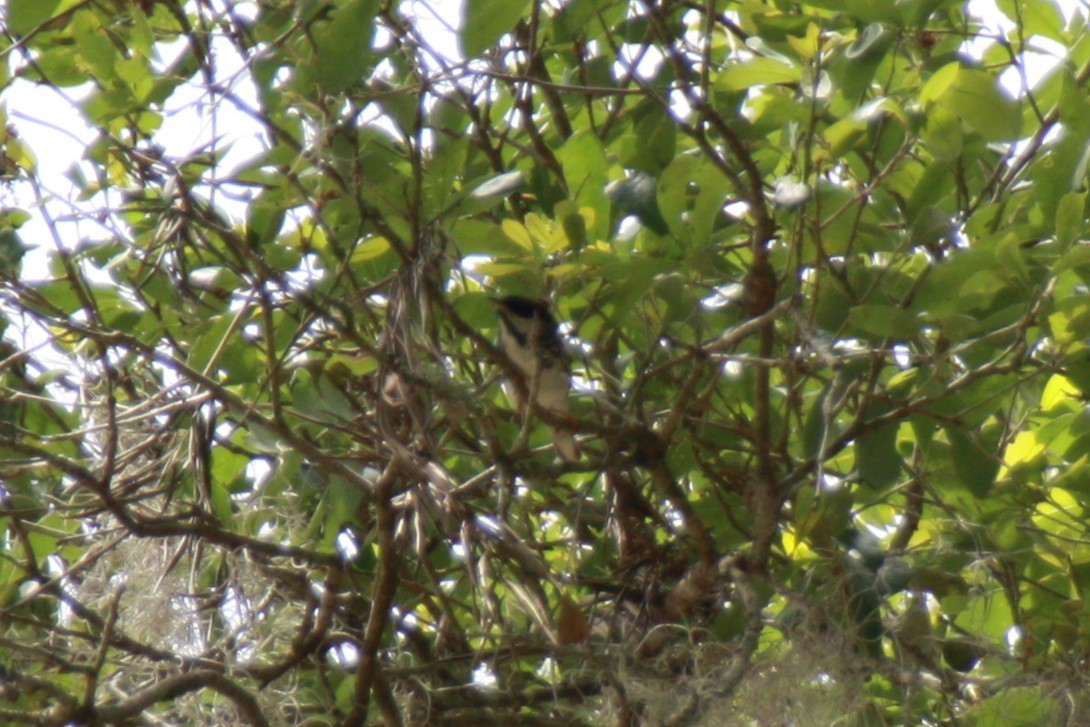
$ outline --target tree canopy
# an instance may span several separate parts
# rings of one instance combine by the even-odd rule
[[[6,724],[986,725],[1081,724],[1090,719],[1087,685],[1090,473],[1090,237],[1086,194],[1090,138],[1090,40],[1086,11],[1047,0],[997,0],[998,16],[983,20],[958,0],[464,0],[457,15],[446,2],[379,0],[8,0],[3,21],[0,263],[0,720]],[[499,346],[496,295],[548,300],[572,357],[571,418],[518,408],[501,382],[527,387]],[[61,189],[42,172],[50,150],[27,143],[29,126],[64,131],[77,118],[92,130]],[[49,118],[20,100],[32,88],[56,92],[71,118]],[[582,452],[576,463],[558,460],[549,431],[573,427]]]

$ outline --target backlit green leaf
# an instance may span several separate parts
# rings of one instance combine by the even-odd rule
[[[1016,139],[1021,135],[1022,119],[1020,105],[1000,88],[995,78],[982,70],[963,67],[957,63],[951,63],[935,74],[923,88],[920,94],[920,101],[930,107],[932,104],[960,117],[970,128],[978,132],[988,141],[1008,141]]]
[[[765,84],[791,84],[800,82],[803,77],[802,69],[777,59],[757,57],[747,61],[730,65],[718,74],[715,82],[718,89],[730,91],[738,91]]]
[[[461,38],[463,54],[468,58],[477,57],[494,44],[503,34],[511,31],[516,23],[524,14],[529,4],[529,0],[465,0]]]

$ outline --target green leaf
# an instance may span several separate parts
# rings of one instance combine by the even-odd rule
[[[212,479],[226,485],[230,485],[243,476],[246,469],[252,462],[250,457],[230,450],[220,445],[212,449],[211,468]]]
[[[963,148],[963,136],[958,117],[947,109],[936,104],[928,111],[923,131],[922,138],[932,156],[936,159],[942,161],[952,161],[961,155]]]
[[[6,276],[10,279],[18,279],[21,262],[28,248],[22,241],[20,236],[13,227],[0,224],[0,275]]]
[[[297,268],[302,257],[302,250],[296,245],[279,240],[266,245],[263,250],[264,260],[271,266],[282,271],[291,271]]]
[[[355,409],[342,390],[327,377],[307,370],[296,371],[291,384],[292,401],[298,411],[305,412],[310,416],[347,421],[353,417]]]
[[[956,62],[947,65],[934,74],[921,90],[919,97],[922,104],[928,109],[941,108],[960,117],[965,124],[979,133],[988,141],[997,142],[1017,139],[1021,136],[1022,116],[1019,103],[1007,95],[999,86],[996,79],[985,71],[963,67]]]
[[[506,219],[501,222],[501,227],[506,237],[527,252],[532,252],[535,248],[533,240],[526,226],[516,220],[510,219]]]
[[[882,625],[880,612],[881,600],[874,586],[876,574],[861,562],[852,557],[845,556],[842,560],[843,567],[848,576],[846,583],[849,592],[848,612],[854,622],[856,632],[862,640],[869,654],[876,657],[880,655],[880,641],[882,633]]]
[[[587,230],[592,227],[594,218],[593,211],[589,208],[578,209],[574,203],[565,200],[558,203],[555,208],[562,229],[567,242],[565,246],[577,251],[582,250],[588,243]]]
[[[1062,724],[1065,720],[1064,713],[1065,707],[1040,686],[1012,686],[977,704],[965,713],[967,724],[980,725],[1043,725]]]
[[[571,42],[574,38],[584,38],[587,30],[598,17],[600,13],[608,12],[608,7],[604,7],[598,0],[571,0],[556,7],[555,11],[551,15],[553,30],[553,37],[559,41]]]
[[[996,0],[996,7],[1021,29],[1021,33],[1027,38],[1037,34],[1065,44],[1070,40],[1065,32],[1065,22],[1063,14],[1054,0]]]
[[[222,315],[211,319],[201,331],[190,331],[190,347],[186,363],[189,367],[198,372],[204,373],[211,363],[216,365],[206,372],[212,375],[223,360],[223,352],[228,342],[228,332],[233,329],[233,315]]]
[[[117,79],[116,67],[122,59],[117,49],[109,39],[96,15],[89,13],[76,13],[73,25],[73,33],[80,55],[80,60],[87,65],[100,82]]]
[[[862,304],[852,308],[848,316],[848,323],[858,330],[879,338],[889,338],[905,340],[913,337],[919,332],[920,322],[917,315],[912,311],[890,305],[874,304]]]
[[[669,112],[657,101],[650,99],[644,99],[631,111],[632,130],[622,135],[610,147],[616,149],[621,163],[624,167],[652,175],[658,174],[677,154],[677,124]]]
[[[516,23],[525,15],[530,4],[529,0],[466,0],[463,17],[461,36],[463,54],[467,58],[476,58],[493,45],[503,34],[511,31]]]
[[[848,116],[831,125],[825,130],[823,135],[829,147],[829,156],[834,159],[839,158],[857,146],[865,137],[868,125],[863,121],[852,116]]]
[[[382,256],[389,252],[392,248],[388,240],[384,237],[380,236],[376,236],[360,242],[353,250],[350,259],[353,264],[369,261]]]
[[[38,295],[47,305],[41,306],[40,311],[46,314],[51,314],[54,308],[65,314],[71,314],[80,308],[82,304],[78,293],[67,280],[51,280],[35,285],[34,289]],[[33,300],[28,300],[26,304],[36,310],[40,310]]]
[[[769,84],[792,84],[800,82],[804,76],[801,68],[773,58],[757,57],[744,62],[729,65],[716,77],[715,86],[720,91],[739,91],[748,89],[754,86]]]
[[[699,245],[707,244],[711,239],[711,234],[730,188],[726,180],[716,168],[702,156],[686,154],[677,157],[659,177],[657,203],[670,230],[679,240]]]
[[[598,221],[594,230],[587,232],[595,238],[605,238],[609,235],[608,224],[608,212],[609,206],[605,190],[609,165],[603,145],[597,135],[590,129],[582,129],[571,136],[556,154],[558,160],[562,166],[569,199],[579,207],[590,207],[594,212]]]
[[[1069,249],[1074,242],[1081,238],[1085,230],[1085,214],[1087,193],[1069,192],[1062,197],[1057,207],[1055,222],[1055,231],[1057,242],[1063,250]]]
[[[859,32],[856,39],[845,52],[847,59],[854,62],[865,60],[881,53],[888,47],[894,35],[882,23],[869,23]]]
[[[222,481],[213,479],[211,483],[210,492],[211,505],[213,512],[222,525],[231,525],[234,520],[234,516],[232,504],[229,491]]]
[[[489,221],[472,219],[459,219],[451,225],[450,232],[457,245],[458,250],[463,256],[481,254],[511,254],[523,250],[507,237],[501,226]]]
[[[635,215],[643,225],[657,234],[663,235],[669,232],[669,228],[658,206],[655,180],[645,173],[636,172],[624,180],[612,182],[606,187],[606,195],[615,206],[621,216]]]
[[[912,225],[910,232],[910,238],[912,245],[920,247],[929,247],[940,244],[949,239],[953,233],[953,223],[947,214],[935,206],[927,206],[921,212]]]
[[[5,3],[7,30],[17,37],[27,34],[43,23],[80,4],[82,0],[9,0]]]
[[[825,442],[827,435],[826,429],[827,423],[827,417],[825,409],[831,386],[825,386],[813,400],[808,408],[802,431],[802,442],[804,455],[809,458],[820,455],[822,446]]]
[[[328,19],[317,22],[310,35],[314,45],[305,56],[304,68],[307,72],[300,77],[301,85],[316,83],[324,93],[337,93],[352,85],[366,80],[373,63],[372,41],[374,20],[382,4],[381,0],[350,0],[333,12]]]
[[[900,475],[902,460],[896,446],[899,427],[895,424],[887,424],[874,428],[868,428],[865,433],[856,438],[854,445],[857,471],[861,479],[872,488],[881,489],[893,484]],[[873,403],[868,408],[868,420],[884,412],[884,407]]]
[[[993,487],[1000,467],[1000,461],[994,451],[990,451],[982,444],[980,433],[971,433],[954,425],[944,427],[951,448],[950,453],[957,477],[975,497],[986,497]]]
[[[345,525],[355,521],[358,508],[364,494],[358,486],[347,482],[339,477],[332,477],[326,493],[329,503],[323,530],[323,544],[332,551],[336,546],[336,540]]]
[[[913,6],[918,3],[894,2],[876,2],[872,0],[809,0],[808,5],[833,11],[862,22],[877,22],[903,24],[904,20],[905,6]]]
[[[138,103],[146,102],[148,96],[154,87],[155,81],[148,63],[144,58],[137,57],[135,58],[126,58],[116,61],[114,67],[119,79],[126,84],[134,100]],[[144,124],[154,127],[154,123],[146,120]],[[153,115],[147,114],[150,120]]]
[[[267,192],[262,194],[249,204],[246,228],[247,239],[251,246],[259,246],[272,242],[276,239],[283,224],[285,213],[285,206],[282,200],[275,194]]]

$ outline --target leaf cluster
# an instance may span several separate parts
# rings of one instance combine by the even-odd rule
[[[1052,0],[999,1],[1010,31],[998,36],[955,0],[763,2],[466,0],[459,30],[444,33],[426,3],[348,0],[177,3],[173,0],[10,0],[1,45],[11,122],[0,137],[0,172],[12,195],[34,202],[0,212],[0,720],[14,724],[177,722],[352,724],[768,723],[813,716],[806,705],[840,705],[838,724],[987,724],[1013,716],[1075,721],[1085,712],[1088,466],[1090,462],[1087,171],[1090,36],[1082,11],[1066,19]],[[573,357],[572,419],[517,410],[500,383],[516,371],[499,348],[494,295],[547,298]],[[14,99],[30,83],[62,93],[95,135],[69,172],[72,200],[50,194],[39,158],[19,134]],[[169,120],[180,105],[216,130],[180,152]],[[584,453],[579,463],[556,462],[548,425],[573,427]],[[1052,70],[1033,82],[1027,64],[1046,40],[1056,47]]]

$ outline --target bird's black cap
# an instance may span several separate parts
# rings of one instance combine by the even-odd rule
[[[526,318],[531,318],[542,313],[549,314],[548,305],[543,301],[520,296],[505,296],[493,299],[497,305],[508,310],[516,316]]]

